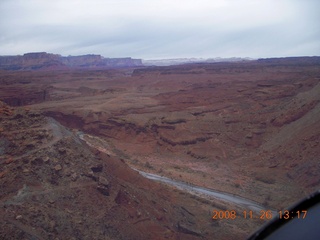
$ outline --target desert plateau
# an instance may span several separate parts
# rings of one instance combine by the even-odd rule
[[[0,239],[185,239],[245,239],[270,219],[260,215],[265,211],[275,212],[284,209],[320,189],[320,57],[297,57],[194,63],[167,66],[143,65],[143,60],[130,58],[106,59],[98,55],[70,57],[44,53],[32,53],[17,57],[0,57]],[[261,209],[205,194],[207,190],[225,194],[256,204]],[[214,210],[237,213],[235,219],[228,218],[213,219]],[[253,211],[253,217],[244,217],[243,213]],[[197,187],[206,191],[196,192]]]

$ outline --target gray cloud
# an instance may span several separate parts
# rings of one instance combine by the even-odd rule
[[[174,1],[164,0],[71,0],[67,1],[61,0],[50,1],[44,0],[0,0],[0,55],[10,55],[36,51],[44,51],[69,55],[77,55],[91,53],[101,54],[106,57],[123,57],[128,56],[140,58],[206,57],[229,57],[233,56],[246,57],[268,57],[314,55],[320,55],[320,19],[317,11],[320,7],[320,2],[316,0],[209,0],[178,0]]]

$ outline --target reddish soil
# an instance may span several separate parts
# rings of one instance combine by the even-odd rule
[[[222,203],[210,201],[184,193],[161,184],[146,179],[130,168],[121,160],[98,151],[89,147],[77,137],[75,133],[64,127],[54,120],[35,112],[18,108],[13,109],[1,103],[1,122],[0,195],[0,239],[162,239],[227,239],[231,237],[243,239],[262,222],[258,220],[251,220],[247,222],[243,219],[216,221],[211,220],[211,210],[216,209],[227,209],[229,205]]]
[[[137,239],[196,238],[198,233],[202,238],[216,239],[244,238],[262,223],[258,221],[232,221],[222,220],[218,223],[210,221],[210,212],[213,208],[226,209],[231,207],[212,201],[197,198],[143,178],[125,165],[214,189],[236,194],[259,202],[267,207],[281,210],[320,188],[319,142],[320,136],[320,64],[318,58],[299,58],[294,59],[278,59],[237,63],[200,64],[166,67],[151,67],[137,70],[61,71],[0,72],[0,98],[13,106],[20,106],[19,111],[37,111],[48,116],[43,118],[52,117],[65,126],[99,136],[108,142],[110,152],[109,157],[101,153],[91,153],[86,158],[88,167],[92,164],[88,159],[99,158],[105,168],[104,176],[110,183],[110,196],[105,198],[97,188],[97,177],[80,176],[78,184],[89,184],[84,192],[76,187],[66,193],[60,193],[62,200],[54,206],[69,217],[74,213],[82,219],[80,226],[103,229],[110,238],[126,238],[130,235]],[[24,166],[20,166],[22,173],[10,168],[16,158],[22,159],[26,148],[22,143],[20,152],[10,149],[4,156],[0,177],[1,186],[6,186],[1,197],[3,203],[14,197],[23,187]],[[7,219],[2,220],[7,232],[17,229],[27,234],[28,221],[24,222],[16,216],[23,207],[19,206],[19,211],[13,209]],[[32,191],[41,191],[44,184],[52,179],[38,181],[44,176],[29,179]],[[89,213],[79,213],[67,198],[73,191],[80,205],[79,209],[88,209]],[[46,227],[33,223],[40,230],[35,233],[46,239]],[[63,186],[70,186],[67,174],[55,181],[64,181]],[[49,201],[48,207],[39,210],[51,216],[50,209],[53,205]],[[58,163],[49,167],[64,168],[64,164]],[[67,237],[75,236],[71,228],[66,233]],[[76,168],[82,169],[85,165],[76,161]],[[194,214],[189,215],[181,207],[188,209]],[[52,236],[59,236],[59,231],[55,230]],[[13,162],[7,159],[7,155],[13,156]],[[63,211],[65,204],[71,213]],[[51,217],[56,224],[61,220]],[[192,233],[187,234],[186,228],[190,228]],[[97,235],[98,240],[105,235]],[[15,111],[8,109],[6,114]],[[98,207],[105,205],[105,210]],[[87,231],[88,236],[94,233]],[[88,221],[83,219],[88,215]],[[138,204],[133,196],[137,197]]]

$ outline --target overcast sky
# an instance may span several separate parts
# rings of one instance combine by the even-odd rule
[[[251,57],[255,58],[262,57],[309,56],[320,55],[320,0],[314,0],[0,0],[0,55],[19,55],[28,52],[36,52],[43,51],[65,55],[100,54],[105,57],[129,57],[148,59],[153,59],[187,57]]]

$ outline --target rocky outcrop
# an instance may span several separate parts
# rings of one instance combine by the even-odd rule
[[[27,53],[21,56],[0,56],[0,69],[5,70],[41,70],[56,69],[91,68],[97,69],[110,68],[121,68],[142,66],[142,62],[141,59],[123,58],[105,58],[100,55],[94,55],[72,56],[64,57],[60,55],[55,54],[51,54],[44,52],[39,52],[37,53]]]

